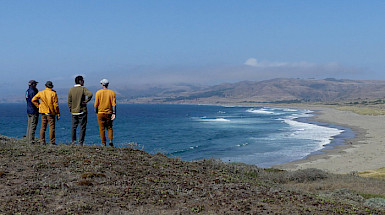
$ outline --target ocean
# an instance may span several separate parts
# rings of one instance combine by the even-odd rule
[[[177,157],[183,160],[194,160],[214,158],[223,160],[225,162],[241,162],[267,168],[277,164],[303,159],[312,154],[319,153],[321,149],[332,147],[339,144],[343,144],[343,139],[354,137],[354,132],[347,128],[323,123],[312,122],[311,117],[315,114],[308,110],[281,108],[201,105],[117,104],[117,116],[114,122],[114,143],[116,147],[126,147],[133,143],[139,148],[151,153],[156,153],[160,152],[172,157]],[[21,138],[25,135],[27,123],[26,104],[0,104],[0,134],[12,137]],[[56,124],[56,144],[68,144],[71,140],[71,116],[66,105],[59,105],[62,115],[60,120]],[[92,103],[88,107],[89,112],[85,144],[90,145],[101,145],[96,116],[93,112]],[[40,119],[35,136],[39,138]],[[48,130],[45,139],[49,140]]]

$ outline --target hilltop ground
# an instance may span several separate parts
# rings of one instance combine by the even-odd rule
[[[225,164],[216,160],[207,160],[188,162],[161,154],[151,155],[134,147],[116,148],[89,146],[84,147],[63,145],[54,146],[46,145],[29,145],[22,141],[0,136],[0,214],[194,214],[198,213],[203,214],[379,214],[384,213],[385,181],[381,179],[363,178],[356,175],[336,175],[313,169],[293,171],[283,171],[272,169],[262,169],[252,165],[236,164]]]

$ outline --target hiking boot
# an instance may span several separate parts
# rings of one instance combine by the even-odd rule
[[[32,140],[28,140],[29,145],[30,144],[35,144],[40,142],[38,141],[37,141],[34,137]]]
[[[114,146],[112,141],[110,141],[109,144],[109,146],[113,147]]]

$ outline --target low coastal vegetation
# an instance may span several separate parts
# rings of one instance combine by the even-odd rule
[[[60,145],[56,146],[44,145],[28,145],[24,141],[0,136],[0,214],[378,214],[385,213],[385,180],[381,179],[361,177],[357,174],[342,175],[332,174],[316,169],[310,169],[294,171],[284,171],[276,169],[266,169],[240,163],[226,163],[213,159],[188,162],[162,154],[151,155],[132,145],[125,148],[116,148],[93,146],[78,146]]]
[[[367,177],[383,179],[385,180],[385,167],[375,170],[371,170],[360,172],[359,175],[363,177]]]
[[[385,99],[376,99],[372,100],[364,99],[355,99],[357,100],[350,101],[331,103],[326,103],[326,106],[330,106],[343,111],[349,111],[362,115],[370,115],[374,116],[381,115],[385,115]]]

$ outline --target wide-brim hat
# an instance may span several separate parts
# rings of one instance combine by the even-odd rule
[[[47,81],[45,85],[45,86],[49,88],[53,88],[54,86],[52,82],[51,81]]]

